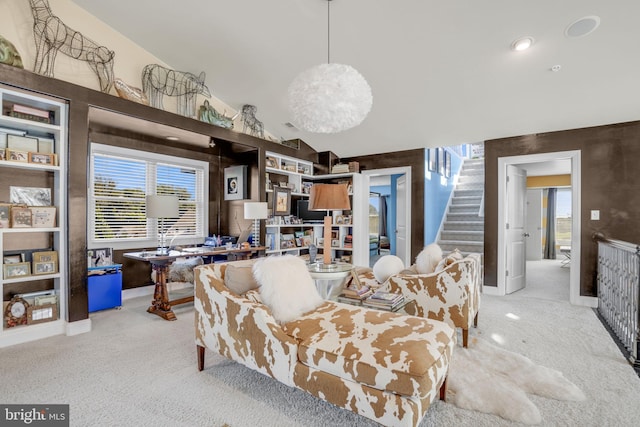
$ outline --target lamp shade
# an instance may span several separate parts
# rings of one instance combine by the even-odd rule
[[[351,209],[348,193],[348,188],[346,184],[314,184],[311,188],[310,193],[309,210],[347,210]]]
[[[244,219],[266,219],[268,216],[268,204],[265,202],[246,202],[244,205]]]
[[[179,218],[179,200],[177,196],[169,195],[146,195],[146,218]]]

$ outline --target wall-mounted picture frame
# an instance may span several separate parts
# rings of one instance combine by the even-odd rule
[[[440,147],[439,147],[435,150],[437,150],[438,168],[438,172],[439,174],[444,176],[445,169],[444,160],[444,149]]]
[[[113,261],[112,248],[96,248],[87,250],[88,266],[89,268],[113,265]]]
[[[290,214],[291,202],[291,189],[283,187],[274,187],[273,192],[273,216],[284,216]]]
[[[33,187],[26,187],[10,186],[10,202],[14,204],[23,204],[27,206],[51,206],[51,188]]]
[[[56,226],[56,218],[57,208],[54,206],[44,206],[40,207],[30,207],[32,214],[32,226],[38,228],[50,228]]]
[[[444,174],[445,178],[450,178],[451,174],[451,156],[450,152],[445,150],[444,153]]]
[[[3,275],[4,279],[14,278],[27,276],[31,275],[31,262],[21,262],[18,263],[3,264]]]
[[[429,148],[428,151],[428,158],[427,163],[429,172],[438,172],[438,155],[437,148]]]
[[[228,167],[224,169],[224,200],[242,200],[247,198],[247,165],[239,165],[237,166]]]

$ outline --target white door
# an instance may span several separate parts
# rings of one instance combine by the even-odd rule
[[[530,235],[526,240],[526,259],[529,261],[538,260],[542,260],[542,189],[527,189],[527,197],[526,201],[527,205],[526,220],[526,232]]]
[[[506,217],[507,221],[506,226],[506,240],[505,244],[506,268],[505,292],[509,294],[525,287],[526,281],[526,244],[525,246],[526,232],[525,228],[526,222],[526,170],[513,165],[507,165]]]
[[[406,175],[401,175],[396,181],[396,228],[395,232],[396,236],[396,256],[403,260],[405,266],[409,266],[411,264],[407,258],[409,252],[407,247],[408,243],[407,236],[407,190]]]

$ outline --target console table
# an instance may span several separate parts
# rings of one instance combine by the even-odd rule
[[[146,311],[155,314],[167,320],[176,320],[176,316],[172,309],[172,306],[194,301],[193,295],[173,300],[169,300],[168,290],[166,284],[166,277],[169,265],[178,258],[201,257],[220,255],[234,256],[241,259],[247,259],[257,253],[264,252],[267,247],[261,246],[256,247],[228,249],[224,247],[216,248],[203,247],[191,248],[187,248],[180,251],[172,251],[167,255],[159,255],[154,251],[149,251],[125,253],[124,257],[150,263],[152,268],[156,273],[156,279],[153,300],[151,305]]]

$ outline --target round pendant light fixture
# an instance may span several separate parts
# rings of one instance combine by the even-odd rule
[[[293,116],[292,120],[296,127],[313,133],[337,133],[357,126],[365,119],[371,109],[373,100],[371,88],[363,76],[355,69],[348,65],[330,63],[330,4],[332,0],[327,0],[328,8],[328,47],[327,64],[322,64],[303,71],[293,80],[288,89],[288,103],[290,111]]]

